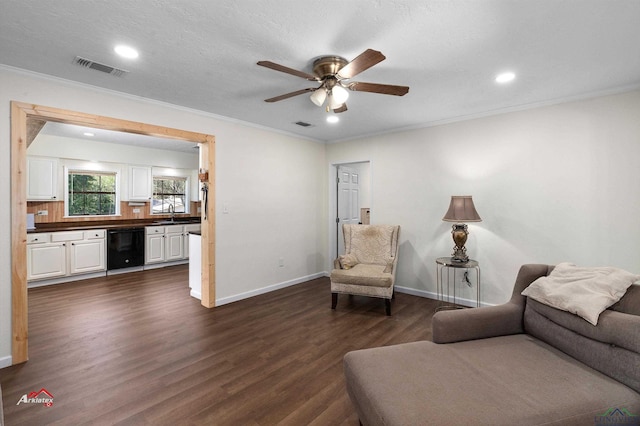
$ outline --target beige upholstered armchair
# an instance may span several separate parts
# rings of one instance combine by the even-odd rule
[[[391,316],[391,306],[390,302],[393,296],[398,254],[398,241],[400,226],[388,225],[356,225],[344,224],[343,229],[345,248],[345,254],[334,261],[334,268],[331,274],[332,310],[336,308],[338,298],[338,294],[360,295],[381,298],[385,299],[386,314]]]

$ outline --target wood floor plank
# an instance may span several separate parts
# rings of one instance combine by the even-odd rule
[[[358,420],[346,392],[342,367],[343,355],[352,350],[429,339],[435,301],[399,293],[392,304],[392,316],[386,317],[382,300],[361,297],[340,296],[336,310],[330,310],[330,288],[328,279],[322,278],[209,310],[189,296],[187,266],[172,267],[29,289],[30,360],[26,363],[0,370],[6,425],[76,424],[161,425],[358,425]],[[16,404],[22,395],[44,388],[54,395],[54,405],[50,408],[40,404]]]

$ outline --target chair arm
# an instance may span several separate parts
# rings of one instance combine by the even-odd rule
[[[334,263],[334,269],[342,269],[340,262],[338,258],[336,258],[333,263]]]
[[[516,303],[506,303],[506,304],[490,307],[443,311],[438,312],[433,316],[432,325],[433,343],[451,343],[461,341],[487,338],[513,334],[523,333],[523,318],[524,306]]]

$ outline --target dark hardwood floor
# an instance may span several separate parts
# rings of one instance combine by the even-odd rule
[[[319,279],[209,310],[189,296],[187,266],[177,266],[33,289],[29,290],[29,362],[0,370],[6,425],[150,424],[185,425],[359,425],[345,389],[342,366],[343,355],[352,350],[431,338],[431,317],[436,304],[433,300],[397,293],[392,305],[392,316],[386,316],[384,304],[380,299],[340,296],[336,311],[330,309],[331,298],[328,278]],[[54,396],[52,407],[41,404],[17,404],[21,396],[44,388]]]

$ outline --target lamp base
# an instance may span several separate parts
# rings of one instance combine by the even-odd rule
[[[466,242],[468,234],[468,228],[466,224],[459,223],[452,225],[452,235],[455,245],[452,250],[454,250],[452,254],[451,261],[456,262],[464,263],[469,261],[469,257],[466,253],[466,249],[464,246]]]

